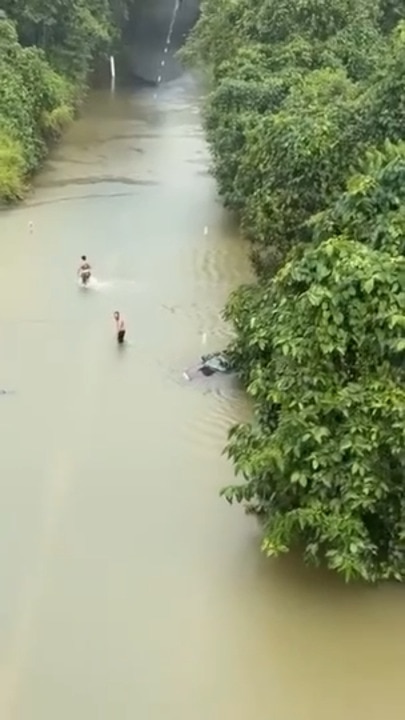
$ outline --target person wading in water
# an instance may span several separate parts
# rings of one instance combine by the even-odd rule
[[[78,270],[78,274],[80,277],[82,284],[85,285],[87,284],[91,276],[91,267],[87,260],[87,256],[82,254],[81,259],[81,263]]]
[[[125,322],[122,316],[119,311],[114,311],[114,317],[116,325],[117,341],[121,345],[124,341],[126,333],[126,329]]]

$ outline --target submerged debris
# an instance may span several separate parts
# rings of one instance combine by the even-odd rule
[[[228,357],[224,352],[216,352],[201,356],[203,357],[201,359],[202,362],[198,370],[205,376],[210,376],[216,373],[228,373],[232,371],[232,367]]]

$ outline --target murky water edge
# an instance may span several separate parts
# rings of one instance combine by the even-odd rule
[[[181,372],[204,351],[224,346],[229,333],[219,314],[229,292],[250,277],[246,249],[217,200],[199,115],[198,90],[187,77],[164,86],[155,99],[153,89],[93,93],[82,116],[50,158],[25,204],[0,215],[0,385],[16,392],[0,398],[1,450],[0,461],[0,717],[5,720],[131,720],[135,718],[175,720],[379,720],[383,712],[392,720],[403,718],[402,672],[405,652],[404,595],[402,587],[345,587],[331,575],[306,571],[296,558],[271,564],[260,557],[255,523],[217,497],[219,489],[232,480],[232,467],[221,455],[229,426],[249,414],[244,394],[231,382],[184,383]],[[81,253],[88,253],[98,282],[86,293],[77,288],[74,271]],[[128,323],[128,345],[122,353],[115,346],[111,313],[121,309]]]

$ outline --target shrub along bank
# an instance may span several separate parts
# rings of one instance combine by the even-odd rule
[[[11,200],[22,198],[27,178],[45,156],[48,141],[57,137],[73,116],[76,104],[85,87],[86,79],[95,59],[108,50],[119,35],[119,29],[125,20],[128,7],[123,0],[72,0],[68,2],[51,0],[2,0],[0,22],[0,199]]]
[[[222,491],[228,500],[242,502],[262,520],[264,553],[276,556],[298,546],[309,563],[324,562],[347,579],[360,578],[370,581],[405,578],[405,259],[405,5],[400,0],[236,0],[204,0],[201,15],[184,53],[187,60],[205,67],[211,87],[205,114],[214,172],[224,204],[238,214],[244,234],[252,240],[259,281],[232,294],[224,313],[236,331],[229,353],[254,402],[254,421],[232,429],[227,451],[243,481]]]

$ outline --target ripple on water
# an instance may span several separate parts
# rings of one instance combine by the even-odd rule
[[[204,286],[218,295],[218,289],[226,296],[232,287],[240,284],[240,277],[249,277],[249,261],[247,256],[245,243],[242,239],[226,233],[226,229],[212,233],[208,224],[207,233],[200,243],[196,244],[192,260],[192,268],[193,274],[196,279],[196,288],[199,292]]]
[[[138,282],[137,280],[114,278],[106,280],[102,280],[92,276],[89,281],[87,286],[84,288],[98,292],[106,292],[116,290],[123,290],[128,294],[144,292],[147,284]],[[80,287],[84,287],[78,278],[78,283]]]
[[[95,176],[89,176],[65,178],[58,180],[54,178],[50,180],[43,179],[37,181],[36,186],[43,189],[52,188],[63,188],[71,186],[91,185],[110,184],[118,184],[132,186],[157,186],[160,184],[157,180],[141,178],[133,178],[124,176],[108,175],[99,175]]]
[[[217,396],[211,402],[205,406],[205,412],[185,426],[183,431],[185,441],[198,452],[207,457],[207,451],[221,452],[226,443],[229,431],[232,426],[241,420],[241,407],[243,403]]]
[[[207,378],[197,373],[195,368],[189,381],[184,377],[177,378],[177,382],[182,385],[186,391],[205,396],[204,401],[196,406],[198,413],[196,417],[191,415],[190,421],[185,424],[183,430],[184,442],[206,457],[207,451],[220,452],[225,444],[229,430],[233,425],[250,416],[249,402],[243,390],[234,376],[217,375]]]

